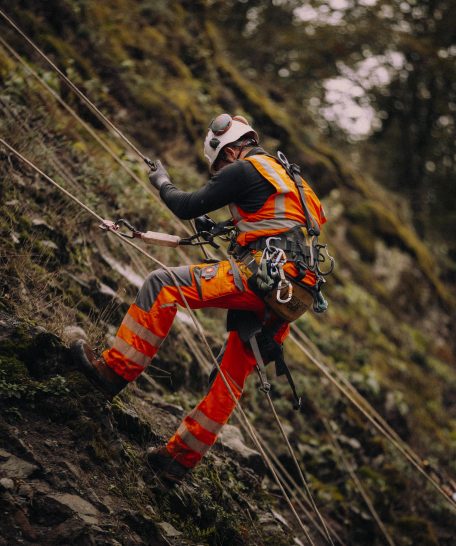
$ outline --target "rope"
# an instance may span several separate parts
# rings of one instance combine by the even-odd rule
[[[135,152],[140,158],[147,162],[147,157],[126,137],[124,133],[117,128],[95,105],[52,61],[18,26],[4,11],[0,9],[0,14],[26,41],[56,72],[63,81],[78,95],[102,122],[104,124],[127,144],[129,148]]]
[[[294,452],[282,425],[271,398],[269,392],[265,392],[270,408],[277,423],[288,450],[293,460],[310,501],[311,505],[319,520],[324,530],[327,541],[333,546],[335,545],[332,539],[327,526],[312,496],[309,486]]]
[[[138,251],[157,265],[161,267],[171,275],[183,301],[201,338],[209,353],[232,399],[235,403],[243,422],[247,429],[252,440],[265,461],[266,464],[296,520],[311,546],[315,546],[307,530],[295,509],[280,480],[271,461],[262,446],[256,434],[254,426],[249,422],[248,418],[236,397],[232,389],[210,347],[201,325],[196,318],[185,297],[176,279],[172,270],[130,240],[124,238],[116,232],[109,230],[118,238]],[[88,206],[42,171],[33,163],[25,157],[2,138],[0,138],[0,143],[7,149],[74,202],[88,213],[102,223],[104,219]]]
[[[388,431],[358,402],[353,394],[330,374],[328,367],[315,358],[310,352],[292,333],[289,337],[308,358],[329,380],[374,426],[378,431],[386,437],[389,441],[433,486],[450,504],[454,510],[456,507],[456,503],[442,488],[421,466],[414,457],[409,454],[408,450],[403,447]],[[303,335],[296,325],[291,325],[292,331],[299,336]],[[369,402],[365,401],[366,405]]]
[[[108,144],[96,133],[94,129],[79,116],[76,111],[53,90],[45,81],[18,53],[15,49],[11,46],[0,36],[0,43],[7,52],[22,65],[59,104],[73,117],[108,154],[116,163],[152,197],[157,204],[163,205],[159,197],[125,162],[121,160]],[[172,217],[172,221],[184,229],[189,236],[193,232],[182,222],[174,217]]]
[[[282,481],[289,492],[296,502],[318,531],[322,537],[326,539],[326,534],[324,530],[314,519],[310,511],[306,508],[296,494],[301,494],[303,500],[309,504],[312,509],[309,499],[303,495],[301,489],[278,458],[263,440],[264,447],[268,454],[276,465],[286,478],[286,480],[282,477]],[[340,546],[346,546],[345,544],[336,532],[327,524],[328,529],[331,531]],[[291,485],[295,486],[295,490],[291,489]]]
[[[327,419],[320,414],[320,418],[326,429],[331,442],[346,471],[350,476],[355,486],[358,490],[374,519],[384,536],[389,546],[396,546],[386,527],[383,523],[364,487],[345,456],[339,442],[333,433]]]
[[[342,373],[333,366],[326,364],[337,377],[358,400],[360,404],[364,405],[367,411],[369,411],[374,418],[378,420],[381,425],[399,442],[418,463],[422,466],[422,460],[420,456],[413,451],[411,447],[403,441],[397,433],[385,420],[354,387]],[[309,344],[311,343],[310,339],[300,330],[299,336]],[[314,345],[314,349],[322,360],[324,357],[318,349]]]

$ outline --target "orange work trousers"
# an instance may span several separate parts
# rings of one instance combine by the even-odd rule
[[[113,347],[103,353],[106,363],[119,375],[128,381],[133,381],[140,375],[152,360],[169,331],[176,314],[178,305],[184,306],[183,295],[190,308],[195,309],[210,307],[253,311],[262,319],[265,309],[264,301],[248,288],[246,280],[237,268],[233,269],[229,261],[222,261],[215,264],[204,264],[169,268],[172,273],[163,269],[156,270],[149,275],[140,289],[135,302],[130,307],[117,333]],[[235,396],[236,402],[232,397],[219,373],[205,397],[185,418],[166,446],[172,457],[187,468],[193,468],[216,441],[217,435],[232,413],[242,393],[246,378],[254,370],[256,362],[250,347],[241,340],[237,332],[229,333],[220,364],[221,369]],[[288,332],[288,327],[284,326],[275,336],[276,341],[282,343]]]

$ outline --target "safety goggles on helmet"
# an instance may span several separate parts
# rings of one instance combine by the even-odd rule
[[[239,142],[245,136],[251,136],[257,144],[259,140],[258,134],[244,117],[239,115],[233,116],[224,112],[211,121],[204,143],[204,155],[209,164],[209,168],[211,173],[215,172],[213,167],[223,148],[228,145]]]
[[[212,130],[213,134],[217,136],[221,136],[229,130],[232,125],[232,121],[238,121],[247,125],[248,125],[248,121],[242,116],[237,115],[233,117],[227,113],[223,113],[218,116],[212,120],[209,126],[209,129]]]

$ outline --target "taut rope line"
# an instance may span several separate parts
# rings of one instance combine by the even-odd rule
[[[0,14],[26,41],[56,72],[63,81],[78,95],[104,124],[119,137],[142,159],[147,163],[148,159],[126,136],[123,132],[118,129],[99,109],[62,71],[20,28],[4,11],[0,9]]]
[[[15,49],[11,46],[0,36],[0,43],[10,55],[20,63],[67,112],[78,121],[81,125],[90,135],[108,154],[130,177],[134,180],[162,207],[162,202],[156,193],[122,160],[118,156],[110,147],[96,132],[93,128],[80,117],[74,109],[55,92],[23,58],[19,55]],[[173,217],[172,221],[184,229],[189,236],[193,232],[181,221]]]
[[[346,398],[362,413],[377,430],[383,434],[390,443],[417,469],[450,504],[453,509],[456,509],[456,503],[442,488],[420,465],[396,439],[389,434],[387,430],[370,415],[370,414],[355,398],[338,380],[333,377],[329,371],[327,366],[323,364],[311,354],[309,350],[294,336],[290,335],[292,340],[308,358],[329,380],[339,391],[343,393]],[[294,324],[291,329],[299,336],[300,331]]]

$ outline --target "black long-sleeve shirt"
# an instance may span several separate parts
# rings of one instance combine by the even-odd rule
[[[160,196],[171,211],[181,219],[191,219],[221,208],[233,202],[247,212],[255,212],[261,208],[269,197],[276,191],[271,183],[260,174],[250,162],[239,160],[227,166],[214,175],[202,189],[192,192],[187,192],[180,190],[171,183],[164,184],[160,190]],[[266,153],[261,147],[255,147],[245,157]]]

